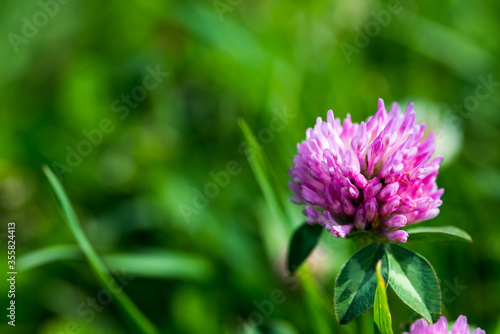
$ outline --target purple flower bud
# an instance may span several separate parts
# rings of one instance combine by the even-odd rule
[[[409,114],[413,113],[414,109],[414,103],[412,102],[410,102],[407,107],[404,114],[405,116]]]
[[[415,200],[414,202],[417,210],[425,210],[429,209],[433,200],[431,197],[425,197]]]
[[[359,174],[360,170],[359,160],[355,154],[352,150],[348,150],[345,155],[343,160],[341,169],[344,174],[344,175],[352,177],[354,175]]]
[[[397,210],[400,204],[400,198],[398,195],[394,195],[396,196],[391,197],[386,203],[382,205],[379,212],[379,216],[383,217],[388,215]]]
[[[348,197],[342,195],[341,198],[342,207],[346,215],[353,216],[356,210],[355,209],[355,208],[351,202]]]
[[[393,117],[387,124],[383,131],[380,133],[379,138],[380,138],[383,145],[385,152],[396,140],[397,136],[397,132],[395,132],[395,128],[397,120]]]
[[[402,230],[398,230],[394,231],[390,230],[381,230],[380,233],[383,237],[387,238],[387,239],[396,243],[401,242],[405,243],[407,242],[408,234],[406,231]]]
[[[375,197],[382,187],[382,185],[379,180],[378,178],[375,178],[368,182],[368,183],[364,190],[364,192],[365,198],[370,199],[374,197]]]
[[[368,138],[366,134],[366,123],[362,121],[360,125],[357,129],[355,135],[352,140],[351,143],[351,147],[358,157],[365,152],[366,149],[368,144]]]
[[[416,205],[415,201],[410,198],[407,197],[407,198],[402,199],[400,203],[400,207],[398,208],[398,212],[402,212],[402,213],[414,211],[416,209]]]
[[[314,225],[318,223],[318,222],[317,218],[316,218],[312,216],[307,216],[306,219],[306,223],[310,225]]]
[[[317,218],[319,217],[319,213],[313,208],[311,206],[307,205],[306,208],[307,213],[312,216]]]
[[[384,111],[385,113],[385,105],[383,99],[379,98],[378,101],[378,111]]]
[[[377,198],[381,201],[386,201],[391,197],[396,194],[399,188],[399,182],[395,182],[390,184],[385,187],[378,193]]]
[[[398,130],[398,134],[400,137],[411,132],[413,128],[416,116],[415,113],[411,113],[411,112],[407,114],[406,113],[402,123]]]
[[[404,168],[404,164],[402,162],[403,158],[403,154],[401,151],[397,151],[387,160],[383,166],[381,171],[378,176],[380,178],[385,178],[391,175],[395,175],[401,173]]]
[[[328,225],[328,223],[335,225],[339,224],[334,220],[334,219],[329,211],[325,210],[323,213],[324,217],[325,217],[325,221]]]
[[[360,174],[358,174],[354,176],[354,178],[356,186],[362,189],[364,189],[366,186],[368,182],[364,175]]]
[[[309,203],[311,203],[317,205],[323,205],[324,203],[324,198],[319,194],[305,185],[303,185],[302,188],[302,193],[305,200]]]
[[[436,208],[434,208],[424,212],[426,213],[422,216],[421,220],[427,220],[435,218],[438,214],[439,214],[440,210]]]
[[[308,205],[307,205],[305,210],[302,211],[302,212],[306,217],[306,221],[309,225],[313,225],[318,223],[318,219],[320,216],[320,215],[315,209]]]
[[[388,115],[389,118],[397,118],[401,111],[401,109],[397,103],[393,103],[389,112]]]
[[[403,215],[395,215],[393,216],[392,216],[385,221],[382,222],[382,226],[383,225],[388,228],[393,228],[395,229],[406,226],[407,222],[407,218]]]
[[[367,166],[368,170],[367,173],[370,174],[373,172],[373,169],[376,164],[382,157],[384,153],[383,150],[383,146],[381,138],[377,138],[370,146],[368,149],[367,156],[367,162],[368,162]]]
[[[346,224],[344,225],[332,225],[331,230],[334,234],[334,236],[338,238],[338,237],[345,238],[351,232],[354,227],[352,224]]]
[[[419,150],[415,147],[412,147],[408,149],[402,149],[403,157],[403,159],[404,161],[409,160],[415,156],[418,151]]]
[[[434,171],[434,167],[428,166],[430,167],[426,167],[418,169],[417,177],[418,179],[422,179],[426,177],[432,172]]]
[[[299,185],[293,182],[289,182],[289,186],[292,191],[295,194],[289,197],[293,204],[304,204],[304,202]]]
[[[377,212],[378,208],[378,204],[375,198],[372,197],[372,198],[366,201],[364,205],[365,210],[365,214],[366,220],[370,222],[374,219],[375,215]]]
[[[358,230],[362,231],[365,229],[366,225],[365,211],[363,206],[364,205],[360,204],[357,209],[355,214],[354,221],[354,225]]]
[[[354,186],[348,178],[344,178],[343,182],[343,186],[344,186],[341,190],[342,195],[355,199],[358,198],[359,194],[359,190]]]

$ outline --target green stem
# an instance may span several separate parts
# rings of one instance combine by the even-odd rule
[[[87,258],[99,280],[114,296],[119,303],[123,310],[127,315],[135,323],[142,333],[151,334],[159,333],[155,327],[126,294],[122,291],[115,292],[115,288],[110,285],[114,280],[108,269],[95,251],[81,228],[80,224],[67,195],[64,189],[59,181],[52,171],[48,166],[44,165],[43,170],[47,177],[59,201],[64,217],[78,244]]]

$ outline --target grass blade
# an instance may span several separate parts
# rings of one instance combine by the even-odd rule
[[[103,262],[95,251],[85,235],[81,227],[75,212],[65,191],[58,179],[49,167],[44,164],[43,169],[54,191],[57,198],[65,220],[83,253],[88,260],[101,283],[111,292],[122,307],[126,314],[137,326],[143,333],[151,334],[158,333],[158,331],[148,318],[145,317],[140,310],[126,294],[122,291],[118,293],[114,293],[115,289],[111,285],[114,279]]]
[[[267,163],[261,147],[252,131],[244,119],[239,119],[238,123],[242,131],[245,140],[248,147],[245,151],[248,160],[254,175],[274,216],[283,223],[284,226],[291,228],[291,224],[285,217],[284,212],[284,208],[279,199],[271,183],[270,178],[272,171],[270,165]]]
[[[200,256],[192,254],[153,249],[144,249],[133,252],[117,253],[102,255],[102,259],[111,272],[123,270],[128,274],[144,278],[167,279],[179,279],[189,281],[205,281],[211,278],[215,272],[212,263]],[[68,260],[72,261],[85,259],[79,247],[75,245],[58,245],[35,250],[31,252],[24,254],[18,259],[19,270],[24,272],[55,262]]]
[[[83,258],[79,247],[74,245],[57,245],[35,250],[31,252],[24,254],[18,258],[18,263],[19,271],[25,272],[44,265],[49,263],[61,261],[66,260],[77,260]]]
[[[111,268],[124,268],[127,273],[143,277],[164,279],[171,278],[195,281],[205,281],[211,278],[215,272],[212,263],[205,259],[197,255],[158,250],[147,250],[147,251],[128,253],[120,253],[110,254],[103,257],[106,264]]]

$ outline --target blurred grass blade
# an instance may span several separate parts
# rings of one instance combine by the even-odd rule
[[[493,334],[500,334],[500,320],[498,320],[498,322],[494,331]]]
[[[322,232],[325,228],[319,224],[311,225],[305,223],[296,230],[291,239],[288,251],[287,267],[290,273],[294,273],[297,269],[306,259],[316,246],[317,245]]]
[[[473,241],[470,235],[466,232],[461,229],[454,226],[442,226],[440,227],[419,227],[408,229],[407,231],[409,235],[408,241],[456,241],[472,243]]]
[[[128,274],[141,277],[150,278],[173,279],[179,279],[193,281],[205,281],[213,275],[214,269],[211,263],[207,260],[199,256],[168,251],[158,250],[140,250],[133,253],[116,253],[101,256],[105,263],[111,271],[119,271],[123,270]],[[19,270],[24,272],[53,262],[68,260],[79,260],[83,259],[83,255],[79,247],[75,245],[59,245],[36,250],[22,255],[18,260]]]
[[[395,41],[428,57],[440,63],[449,68],[458,76],[476,85],[478,73],[488,73],[495,63],[495,57],[486,50],[483,46],[472,39],[466,37],[466,35],[439,22],[434,21],[418,15],[416,21],[402,26],[398,29],[398,33],[391,36]],[[432,38],[426,38],[429,33],[432,33]],[[474,58],[473,62],[469,61]]]
[[[303,296],[310,321],[310,333],[327,334],[339,332],[339,326],[334,319],[331,306],[323,291],[320,291],[318,285],[311,272],[307,266],[302,266],[297,273],[297,277],[302,284],[302,288],[304,292]]]
[[[43,165],[43,170],[47,177],[52,187],[59,202],[64,218],[83,253],[87,258],[101,283],[111,292],[116,290],[111,286],[114,279],[103,262],[99,257],[88,240],[81,228],[80,224],[66,193],[60,182],[52,171],[48,166]],[[118,293],[112,293],[127,314],[143,333],[158,333],[154,325],[144,316],[140,310],[122,290]]]
[[[266,334],[299,334],[299,331],[297,330],[293,324],[285,320],[277,319],[268,319],[270,320],[266,322],[265,328],[264,326],[263,331]]]
[[[40,249],[21,255],[18,259],[18,265],[19,271],[27,271],[49,263],[56,262],[64,260],[74,260],[81,259],[82,255],[81,251],[79,247],[75,245],[59,245],[55,246],[51,246],[46,248]]]
[[[290,222],[284,217],[284,207],[282,206],[270,181],[271,172],[269,164],[267,163],[261,146],[247,123],[243,119],[239,119],[238,123],[242,131],[243,135],[248,147],[245,151],[248,161],[267,202],[275,218],[281,221],[284,226],[291,226]]]
[[[142,252],[109,254],[111,255],[104,256],[104,261],[110,268],[123,269],[129,274],[143,277],[154,278],[168,278],[185,279],[197,281],[201,281],[206,280],[214,275],[214,269],[211,263],[205,259],[199,256],[188,254],[184,254],[167,251],[157,250]]]
[[[393,334],[392,327],[392,323],[390,311],[387,298],[386,287],[386,283],[383,278],[381,272],[382,261],[380,259],[376,266],[377,286],[375,295],[374,310],[374,321],[378,329],[381,334]]]

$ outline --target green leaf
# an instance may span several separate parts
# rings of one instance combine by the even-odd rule
[[[111,291],[116,291],[112,285],[114,280],[104,263],[100,258],[88,240],[81,227],[79,221],[68,197],[64,189],[58,179],[49,167],[44,164],[43,170],[49,181],[59,202],[63,215],[69,227],[79,246],[86,257],[101,283],[104,286]],[[132,319],[135,323],[142,333],[158,333],[157,329],[133,302],[123,291],[119,293],[114,293],[114,297],[119,303],[126,314],[126,317]]]
[[[309,255],[318,243],[320,237],[322,232],[325,228],[319,224],[311,225],[305,223],[297,229],[293,235],[289,246],[287,266],[290,273],[294,273],[295,271]]]
[[[472,243],[473,241],[470,235],[466,232],[454,226],[444,226],[440,227],[419,227],[408,229],[407,231],[409,235],[408,241],[414,242],[415,241],[456,241]]]
[[[358,250],[342,267],[336,279],[334,295],[335,311],[336,317],[340,324],[347,324],[365,312],[373,306],[377,284],[376,271],[376,264],[382,259],[382,276],[387,282],[389,270],[389,266],[385,247],[379,243],[373,243]]]
[[[389,244],[387,248],[389,259],[390,272],[389,273],[389,283],[400,298],[404,302],[411,308],[425,318],[430,322],[434,322],[438,320],[441,313],[441,293],[436,273],[428,261],[420,255],[410,250],[394,244]]]
[[[381,271],[382,262],[380,259],[376,266],[377,286],[375,295],[374,308],[374,321],[378,329],[381,334],[393,334],[392,327],[392,323],[391,316],[388,303],[386,289],[386,284],[382,276]]]

